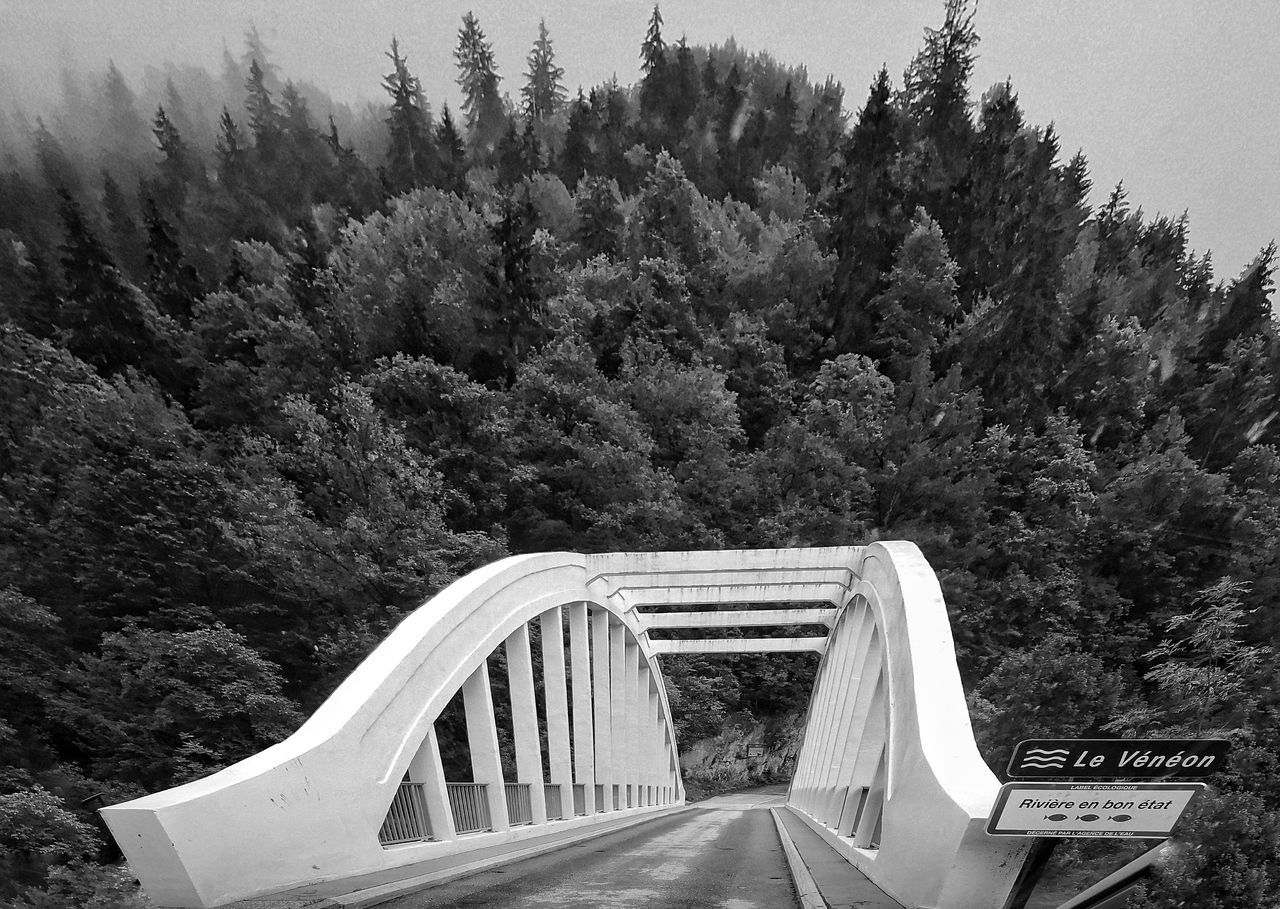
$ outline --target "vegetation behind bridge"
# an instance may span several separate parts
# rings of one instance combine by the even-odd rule
[[[1189,845],[1150,885],[1143,906],[1272,906],[1280,889],[1280,723],[1275,652],[1280,555],[1279,347],[1270,302],[1275,245],[1225,281],[1188,247],[1186,219],[1142,213],[1118,187],[1094,208],[1085,156],[1063,154],[1052,128],[1026,123],[1013,85],[970,86],[977,37],[967,4],[953,0],[902,79],[881,71],[846,105],[842,88],[760,54],[667,41],[657,10],[642,44],[642,82],[567,93],[545,28],[507,96],[479,22],[466,18],[456,48],[463,109],[432,109],[412,72],[410,49],[392,44],[383,107],[355,113],[279,72],[255,32],[219,75],[172,65],[135,92],[114,67],[93,83],[68,74],[60,108],[6,120],[0,191],[0,894],[5,907],[130,904],[129,889],[98,868],[91,808],[206,774],[286,736],[405,614],[455,578],[506,553],[831,545],[890,539],[915,540],[942,578],[980,747],[996,769],[1019,738],[1116,734],[1230,737],[1234,758],[1180,833]],[[781,658],[743,663],[666,659],[679,726],[688,739],[804,706],[811,666]]]

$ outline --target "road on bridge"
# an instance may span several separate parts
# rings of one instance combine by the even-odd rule
[[[383,905],[390,909],[446,909],[522,907],[556,909],[603,907],[658,909],[782,909],[798,905],[769,808],[783,805],[786,787],[781,784],[709,799],[686,811],[598,837],[558,851],[429,888]]]

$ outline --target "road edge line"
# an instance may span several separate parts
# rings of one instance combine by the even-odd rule
[[[820,892],[812,875],[800,855],[776,808],[769,808],[778,836],[786,856],[789,871],[802,909],[830,909]]]

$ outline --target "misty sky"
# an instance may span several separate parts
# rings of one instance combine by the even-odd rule
[[[1234,277],[1280,229],[1280,3],[1273,0],[1073,0],[980,0],[976,25],[983,41],[973,87],[977,96],[994,82],[1010,77],[1030,123],[1056,123],[1065,156],[1082,147],[1090,162],[1095,204],[1122,178],[1133,202],[1149,213],[1190,214],[1192,246],[1213,251],[1218,277]],[[462,14],[473,9],[495,49],[504,90],[517,97],[528,49],[544,16],[570,89],[593,86],[615,74],[624,85],[638,79],[638,49],[653,4],[618,0],[418,0],[411,2],[326,0],[0,0],[0,97],[17,97],[37,113],[39,96],[56,88],[58,67],[68,60],[101,71],[110,57],[135,85],[146,63],[192,62],[218,73],[224,40],[238,56],[247,24],[254,22],[287,76],[314,81],[341,101],[377,99],[391,34],[396,34],[434,106],[457,101],[452,52]],[[887,64],[896,84],[922,39],[923,28],[941,23],[943,0],[866,0],[767,2],[760,0],[667,0],[661,4],[668,41],[686,35],[691,44],[720,43],[731,35],[748,50],[766,50],[784,62],[805,65],[814,80],[831,74],[845,85],[847,110],[856,112],[879,65]]]

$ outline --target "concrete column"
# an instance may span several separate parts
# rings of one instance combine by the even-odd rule
[[[534,683],[528,625],[521,625],[505,641],[518,781],[529,785],[531,819],[533,824],[546,824],[545,794],[539,730],[537,701]]]
[[[840,829],[851,829],[848,817],[851,800],[869,772],[864,765],[859,778],[859,764],[867,764],[865,754],[869,748],[876,751],[883,742],[883,723],[879,721],[883,713],[883,642],[877,629],[870,635],[857,691],[850,691],[849,699],[853,704],[851,721],[847,733],[846,754],[837,778],[837,791],[847,789],[844,799],[833,811]]]
[[[564,645],[564,627],[561,607],[557,607],[541,615],[542,660],[547,731],[549,770],[549,783],[561,785],[562,806],[571,795],[572,772],[569,716]],[[566,816],[572,816],[571,811],[566,811]]]
[[[642,689],[645,693],[648,708],[644,734],[648,743],[646,772],[645,777],[646,784],[654,787],[654,799],[656,804],[663,782],[660,775],[661,748],[663,737],[660,722],[659,697],[656,685],[656,679],[646,666],[642,674]]]
[[[853,759],[848,750],[851,744],[850,727],[856,712],[857,694],[865,680],[868,669],[867,658],[877,636],[869,609],[865,612],[866,618],[852,649],[841,684],[841,697],[838,706],[834,730],[824,776],[826,795],[820,802],[815,816],[829,826],[837,825],[839,808],[843,803],[843,794],[839,789],[839,782],[845,762]],[[870,681],[874,685],[874,675]]]
[[[626,782],[632,789],[631,808],[640,805],[639,790],[647,763],[644,758],[644,750],[641,745],[642,718],[643,714],[640,705],[640,663],[642,659],[638,644],[623,627],[625,655],[627,706],[626,724],[628,739],[627,752],[631,757],[630,770]]]
[[[857,793],[864,788],[871,789],[877,769],[882,765],[887,743],[886,682],[881,668],[879,677],[867,686],[870,695],[865,699],[863,723],[855,753],[850,759],[849,788],[851,793]],[[847,802],[845,806],[846,817],[841,822],[841,835],[853,835],[858,810],[856,805]],[[863,804],[864,814],[867,806]]]
[[[613,773],[612,783],[618,786],[617,807],[626,808],[625,788],[631,777],[634,755],[630,748],[629,735],[629,712],[627,708],[628,676],[626,659],[625,626],[619,623],[610,625],[609,653],[611,704],[611,722],[613,753],[612,769]],[[606,791],[606,798],[612,803],[612,791]]]
[[[869,848],[878,835],[883,809],[886,770],[884,749],[882,749],[876,766],[856,829],[853,833],[854,845],[863,848]]]
[[[826,709],[830,699],[833,682],[831,669],[838,661],[841,644],[845,637],[847,623],[851,617],[847,611],[833,628],[828,650],[820,664],[809,706],[805,732],[788,800],[797,807],[807,811],[812,791],[814,773],[826,724]]]
[[[609,613],[603,609],[595,609],[591,616],[592,644],[592,665],[594,688],[595,762],[595,784],[603,786],[602,805],[596,805],[597,810],[612,810],[610,787],[615,778],[611,714],[611,684],[609,660],[610,649],[609,636]]]
[[[838,761],[837,736],[846,705],[848,685],[854,669],[853,664],[870,619],[869,610],[865,603],[860,602],[846,623],[834,659],[829,666],[830,678],[822,737],[814,757],[809,798],[806,809],[815,819],[825,822],[825,807],[830,799],[834,764]]]
[[[804,812],[812,814],[819,784],[820,772],[825,757],[841,667],[851,639],[856,633],[854,626],[861,621],[861,608],[850,605],[833,631],[830,647],[820,667],[815,692],[811,700],[811,716],[806,719],[807,727],[803,747],[803,767],[797,770],[797,804]]]
[[[492,828],[496,831],[508,830],[510,826],[506,806],[504,785],[487,662],[485,659],[466,681],[462,687],[471,762],[474,782],[486,784]]]
[[[590,636],[587,603],[576,603],[569,606],[570,649],[573,707],[573,749],[575,782],[584,786],[585,809],[588,815],[594,814],[595,746],[591,685]],[[566,814],[573,817],[571,800]]]
[[[437,734],[433,723],[429,728],[426,738],[410,764],[409,771],[409,781],[422,785],[433,839],[440,841],[456,839],[456,835],[451,808],[448,799],[447,786],[440,756]]]

